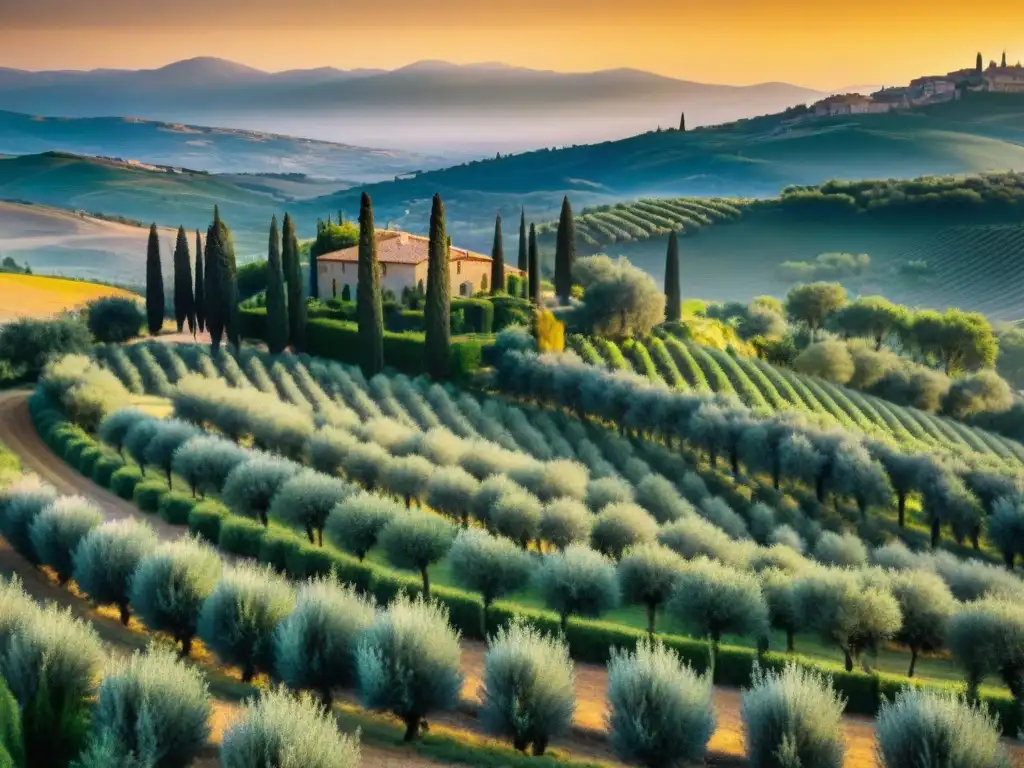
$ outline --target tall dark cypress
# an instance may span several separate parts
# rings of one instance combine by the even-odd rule
[[[175,317],[178,333],[182,332],[185,323],[194,317],[194,302],[191,257],[186,233],[183,227],[179,227],[173,261],[174,267],[174,305]],[[194,321],[190,321],[190,326],[194,325]]]
[[[268,349],[273,354],[279,354],[287,347],[289,332],[288,317],[286,309],[284,278],[282,266],[281,242],[276,215],[272,219],[269,237],[268,252],[268,273],[266,295],[266,307],[267,313],[266,328]]]
[[[528,281],[529,299],[536,306],[540,306],[540,291],[539,256],[537,244],[536,231],[535,225],[531,223],[529,233],[529,239],[528,260],[529,264],[528,275]]]
[[[165,299],[160,251],[159,237],[155,222],[150,230],[147,248],[146,277],[146,301],[148,328],[150,335],[156,335],[162,327],[165,314]]]
[[[319,250],[321,243],[321,234],[318,230],[317,239],[312,245],[310,249],[309,274],[309,287],[308,296],[315,298],[319,298],[318,273],[317,275]],[[326,236],[323,240],[327,240]]]
[[[664,290],[666,299],[665,314],[667,321],[676,321],[680,319],[681,313],[680,271],[678,241],[676,232],[672,231],[669,236],[665,270],[665,283]]]
[[[194,304],[195,325],[199,332],[203,332],[206,327],[206,306],[204,281],[205,277],[203,255],[203,247],[201,233],[197,229],[196,234],[195,286]]]
[[[357,308],[359,357],[364,374],[369,377],[379,373],[384,366],[383,345],[384,332],[381,288],[372,202],[369,195],[364,192],[361,198],[359,225]]]
[[[293,219],[286,212],[283,224],[282,263],[287,289],[287,307],[290,333],[289,338],[293,350],[302,352],[305,348],[306,336],[306,306],[303,294],[298,240]]]
[[[523,274],[527,274],[529,266],[528,257],[527,232],[525,217],[525,210],[521,208],[521,218],[519,232],[519,239],[518,260],[517,267]]]
[[[561,304],[566,305],[569,301],[572,285],[572,268],[576,258],[576,241],[574,218],[568,196],[564,196],[557,232],[555,262],[555,292]]]
[[[206,320],[214,352],[218,349],[224,335],[237,346],[239,339],[237,308],[236,264],[233,241],[230,231],[219,215],[219,209],[215,207],[214,220],[208,230],[206,244],[205,282],[206,300]]]
[[[494,237],[492,249],[492,264],[490,280],[491,282],[491,294],[501,293],[505,291],[505,272],[502,227],[501,215],[497,215],[496,219]]]
[[[447,236],[444,206],[439,195],[435,194],[432,203],[428,251],[428,270],[425,303],[425,352],[428,372],[434,379],[444,379],[448,377],[451,338],[450,322],[450,276],[449,241]]]

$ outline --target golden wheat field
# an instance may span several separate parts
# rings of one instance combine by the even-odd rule
[[[96,298],[111,295],[137,297],[131,293],[121,289],[97,284],[43,276],[0,273],[0,323],[23,317],[45,317],[80,306]]]

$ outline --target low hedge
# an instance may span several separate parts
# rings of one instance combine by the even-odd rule
[[[493,323],[493,332],[499,332],[511,325],[521,325],[531,327],[533,320],[533,306],[528,300],[514,296],[504,295],[499,295],[490,298],[494,310]]]
[[[81,452],[77,465],[78,471],[85,476],[91,478],[95,466],[102,456],[102,451],[94,444]]]
[[[187,525],[190,519],[190,515],[193,509],[198,503],[197,499],[188,494],[177,492],[167,492],[166,488],[161,487],[162,493],[158,502],[158,514],[166,522],[173,525]],[[141,489],[150,485],[146,483],[136,487],[136,497]]]
[[[159,511],[163,497],[169,493],[166,483],[160,480],[152,479],[138,481],[134,488],[132,499],[139,509],[148,513],[155,513]]]
[[[110,480],[110,490],[118,496],[123,499],[131,501],[133,499],[136,486],[142,482],[142,474],[138,468],[131,466],[124,466],[114,472]]]
[[[236,555],[254,558],[260,558],[263,540],[268,530],[259,521],[229,514],[220,521],[217,545],[221,550]]]
[[[187,522],[190,532],[207,541],[215,546],[219,545],[220,534],[223,521],[229,517],[229,511],[222,503],[212,500],[202,500],[193,505],[190,510]]]
[[[492,334],[494,326],[495,307],[490,300],[479,298],[452,298],[450,306],[452,312],[462,310],[467,332],[479,334]]]
[[[109,456],[101,456],[95,463],[91,476],[93,481],[104,488],[110,488],[112,476],[120,469],[124,467],[124,462],[115,457]]]

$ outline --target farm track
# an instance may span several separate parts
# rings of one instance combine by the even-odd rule
[[[25,389],[0,393],[0,442],[18,456],[25,470],[34,472],[62,493],[88,497],[99,505],[108,519],[136,517],[152,525],[161,538],[172,539],[181,535],[182,528],[168,525],[155,516],[142,513],[132,504],[99,487],[63,462],[39,437],[29,415],[27,404],[30,392]],[[573,735],[554,744],[583,759],[612,760],[603,731],[607,678],[605,667],[576,663],[578,704]],[[93,623],[105,641],[124,651],[140,647],[140,637],[124,630],[115,620],[97,616],[87,602],[56,586],[14,552],[0,538],[0,575],[17,573],[22,579],[28,592],[38,600],[50,599],[67,606]],[[742,755],[743,741],[740,691],[716,686],[715,694],[717,727],[709,747],[711,751],[721,757]],[[466,682],[464,690],[465,711],[433,720],[440,724],[465,730],[479,731],[479,725],[471,712],[477,701],[484,664],[485,646],[480,642],[464,641],[462,645],[462,661]],[[875,768],[873,719],[848,715],[843,726],[848,745],[847,768]],[[437,765],[410,752],[364,745],[364,766],[387,768],[398,765],[419,766]],[[220,701],[219,707],[231,709],[232,705]],[[229,717],[232,711],[223,711],[223,717]]]

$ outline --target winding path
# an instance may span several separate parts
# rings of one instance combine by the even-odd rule
[[[162,538],[178,538],[182,528],[164,523],[160,518],[142,513],[134,506],[79,474],[51,451],[35,430],[27,408],[29,390],[0,391],[0,441],[19,457],[25,470],[34,472],[62,493],[85,496],[99,505],[107,518],[138,517],[153,526]],[[611,756],[603,733],[607,680],[606,669],[601,666],[576,663],[578,701],[574,732],[568,739],[556,743],[582,758],[609,760]],[[722,756],[743,755],[743,737],[740,693],[736,689],[716,687],[715,694],[717,728],[709,746],[710,750]],[[873,722],[870,718],[847,716],[842,722],[849,751],[844,768],[876,768]],[[462,660],[466,681],[463,693],[468,703],[477,701],[484,661],[485,645],[464,640]],[[36,579],[32,585],[26,583],[26,588],[38,598],[51,598],[68,605],[67,592],[41,579]],[[21,560],[0,538],[0,573],[23,572],[24,560],[19,568],[11,559]],[[440,720],[453,726],[475,728],[475,719],[462,714]],[[386,759],[388,750],[381,750],[381,760],[364,761],[364,765],[383,766],[396,765]],[[429,762],[417,763],[410,760],[401,765],[436,765]],[[102,634],[117,628],[104,626],[97,626]],[[372,748],[367,744],[367,759]]]

